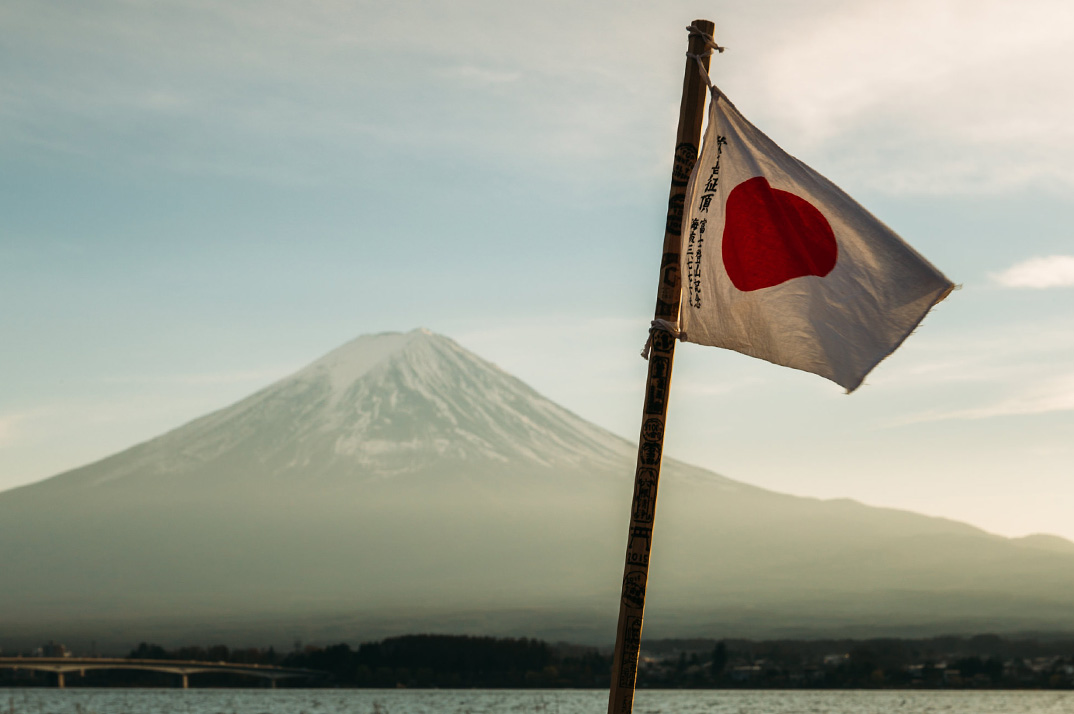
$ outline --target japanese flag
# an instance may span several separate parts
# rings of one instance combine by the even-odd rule
[[[953,284],[896,234],[824,177],[788,154],[746,120],[724,96],[714,89],[703,149],[691,177],[685,204],[680,267],[683,287],[680,328],[685,341],[731,349],[781,365],[815,373],[853,391],[879,362],[896,349],[934,306],[951,292]]]

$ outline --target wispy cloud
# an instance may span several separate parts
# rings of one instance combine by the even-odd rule
[[[991,277],[1003,287],[1041,289],[1074,286],[1074,256],[1066,255],[1053,255],[1045,257],[1036,257],[1014,265],[1002,272]]]
[[[147,161],[178,171],[199,171],[271,181],[311,181],[366,165],[365,152],[388,145],[413,152],[447,145],[485,161],[526,163],[529,171],[554,169],[563,181],[579,177],[579,156],[647,180],[666,171],[665,133],[674,122],[682,58],[684,1],[623,7],[621,3],[513,5],[480,0],[367,8],[364,3],[211,3],[189,0],[164,13],[151,4],[107,3],[93,12],[47,11],[41,3],[13,2],[4,19],[22,61],[0,81],[4,141],[107,156],[110,161]],[[885,191],[921,193],[1000,189],[1031,184],[1074,186],[1074,128],[1064,119],[1074,111],[1074,98],[1053,89],[1071,84],[1074,64],[1074,7],[1066,0],[1023,0],[1015,14],[1004,0],[902,0],[898,3],[851,3],[844,0],[818,0],[805,9],[783,0],[756,0],[721,36],[733,51],[721,56],[714,73],[752,118],[779,137],[794,137],[793,149]],[[410,26],[418,22],[436,29],[415,53]],[[427,91],[429,76],[473,93]]]
[[[903,424],[950,420],[973,420],[997,417],[1034,415],[1057,412],[1074,411],[1074,372],[1027,386],[1019,392],[984,406],[955,410],[924,412],[898,421]]]
[[[873,385],[916,385],[930,388],[943,383],[988,382],[994,384],[1016,384],[1024,380],[1026,373],[1039,376],[1060,374],[1074,359],[1074,320],[1064,315],[1056,318],[1024,319],[1011,323],[951,331],[945,334],[937,330],[915,336],[900,349],[900,358],[887,365],[868,381]]]
[[[137,435],[131,441],[152,436],[152,429],[162,430],[246,396],[253,390],[284,376],[294,370],[293,366],[186,374],[161,374],[106,376],[99,380],[109,388],[108,395],[68,395],[29,407],[0,413],[0,448],[17,449],[32,443],[40,444],[55,440],[58,435],[83,432],[88,425],[116,425]]]
[[[676,399],[686,399],[707,398],[726,395],[735,392],[766,384],[767,380],[757,377],[745,377],[715,381],[707,381],[702,378],[698,378],[693,375],[680,379],[677,388]]]
[[[7,446],[14,441],[16,426],[20,419],[18,415],[7,415],[0,418],[0,448]]]
[[[795,137],[797,150],[823,156],[845,175],[893,193],[933,193],[992,192],[1028,185],[1057,187],[1074,185],[1074,129],[1066,119],[1074,109],[1074,100],[1052,88],[1070,84],[1074,65],[1074,6],[1059,0],[1025,0],[1014,13],[1005,0],[905,0],[897,3],[837,3],[792,24],[784,21],[766,32],[788,34],[752,66],[741,68],[762,108],[775,123],[774,130]]]
[[[0,414],[0,449],[16,447],[27,439],[28,432],[32,431],[36,422],[53,414],[54,410],[50,407],[36,407],[27,409]],[[0,490],[4,486],[0,484]]]
[[[196,386],[229,385],[253,382],[264,382],[285,376],[292,368],[267,368],[263,369],[213,373],[166,375],[134,375],[106,377],[103,381],[112,384],[132,384],[147,385],[158,384]]]
[[[898,361],[874,380],[874,386],[925,397],[907,400],[908,410],[897,416],[888,415],[882,420],[883,427],[897,427],[911,424],[953,420],[976,420],[998,417],[1064,412],[1074,410],[1074,373],[1070,370],[1074,357],[1074,322],[1067,316],[1052,319],[1020,320],[1016,322],[959,330],[946,335],[932,334],[910,342],[903,348],[906,359]],[[920,405],[934,403],[935,408],[920,411]]]
[[[230,400],[241,397],[246,388],[175,382],[137,389],[135,394],[110,394],[106,396],[70,396],[30,408],[0,413],[0,491],[47,477],[95,460],[161,434],[179,425],[226,405]]]
[[[509,83],[519,80],[522,76],[520,72],[470,65],[462,65],[442,68],[436,70],[437,74],[448,79],[457,80],[463,83],[481,85],[489,85]]]

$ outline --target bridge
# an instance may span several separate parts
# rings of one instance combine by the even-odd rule
[[[56,674],[59,688],[65,687],[65,675],[74,672],[84,676],[86,670],[118,669],[162,672],[181,675],[183,689],[189,687],[190,674],[213,672],[246,675],[271,680],[272,689],[276,687],[277,680],[288,678],[312,678],[328,676],[325,672],[313,670],[265,665],[199,661],[61,657],[0,657],[0,669],[25,670],[51,672]]]

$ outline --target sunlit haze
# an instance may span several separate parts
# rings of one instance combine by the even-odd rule
[[[1074,537],[1074,93],[1074,5],[1064,0],[964,0],[515,3],[469,0],[451,3],[6,1],[0,12],[0,345],[0,490],[38,481],[155,437],[285,377],[358,335],[425,327],[449,337],[575,413],[628,439],[637,439],[646,364],[638,355],[652,315],[689,21],[710,17],[727,52],[712,59],[712,77],[751,122],[852,194],[960,286],[852,396],[820,378],[717,349],[683,345],[677,353],[665,454],[737,480],[785,493],[862,502],[949,517],[1010,537],[1041,532]]]

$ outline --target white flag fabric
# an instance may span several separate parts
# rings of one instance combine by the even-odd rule
[[[831,182],[783,150],[740,115],[735,107],[714,87],[703,148],[690,180],[684,213],[680,270],[683,288],[680,327],[684,341],[727,348],[785,366],[815,373],[853,391],[873,368],[900,345],[934,305],[946,297],[954,285],[909,245]]]

